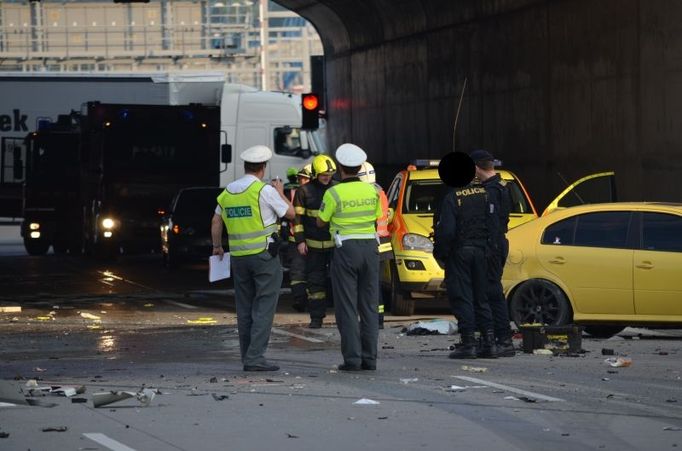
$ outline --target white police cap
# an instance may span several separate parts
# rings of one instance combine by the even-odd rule
[[[367,157],[366,153],[362,149],[356,145],[348,143],[345,143],[338,147],[336,151],[336,158],[339,163],[344,166],[349,167],[355,167],[360,166],[366,161]]]
[[[267,161],[271,159],[273,155],[271,150],[267,146],[261,145],[255,145],[245,150],[240,154],[240,158],[244,161],[250,163],[262,163]]]

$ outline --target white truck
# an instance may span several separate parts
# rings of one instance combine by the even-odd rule
[[[21,185],[24,179],[24,164],[27,160],[24,140],[28,133],[41,129],[56,121],[60,114],[68,114],[71,110],[81,111],[86,102],[150,105],[182,105],[197,104],[220,107],[221,144],[230,144],[229,163],[221,163],[220,185],[223,186],[243,174],[243,166],[238,157],[243,150],[255,144],[266,144],[274,151],[274,157],[268,166],[267,178],[284,177],[288,167],[305,165],[314,154],[327,152],[321,130],[306,131],[300,130],[302,118],[299,95],[277,92],[264,92],[247,86],[225,83],[225,74],[216,72],[138,73],[0,73],[0,217],[16,217],[21,215]],[[215,159],[221,161],[220,150],[216,148]]]

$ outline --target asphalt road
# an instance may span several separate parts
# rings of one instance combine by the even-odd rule
[[[330,312],[321,330],[306,330],[307,317],[290,309],[291,300],[284,289],[267,356],[283,368],[277,373],[244,373],[239,362],[233,294],[229,283],[208,284],[205,263],[170,271],[161,267],[159,256],[125,257],[113,264],[66,256],[26,257],[10,234],[0,232],[0,306],[21,306],[21,312],[0,313],[0,392],[11,403],[0,404],[0,436],[0,450],[59,450],[88,449],[115,450],[294,450],[341,449],[413,450],[420,449],[532,450],[595,449],[639,450],[668,449],[682,446],[682,330],[629,329],[608,341],[583,337],[583,352],[577,358],[522,354],[512,358],[453,361],[445,357],[456,336],[408,336],[401,328],[423,317],[452,319],[442,307],[422,308],[415,317],[390,317],[380,336],[380,358],[377,372],[342,373],[335,368],[341,361],[338,335]],[[17,389],[35,377],[40,385],[85,385],[84,403],[72,403],[70,398],[52,395],[33,399],[57,405],[51,408],[21,405]],[[117,390],[137,392],[144,387],[159,391],[147,407],[134,398],[94,409],[93,393]],[[633,360],[630,367],[613,368],[605,363],[602,348]],[[67,427],[64,432],[44,431],[48,427]],[[354,404],[364,398],[379,404]]]

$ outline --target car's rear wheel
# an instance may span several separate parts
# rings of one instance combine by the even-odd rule
[[[394,265],[391,265],[391,283],[390,287],[391,305],[391,313],[397,316],[410,316],[414,314],[415,304],[415,300],[410,298],[405,292],[400,289],[400,282],[398,276],[397,270]]]
[[[517,326],[537,323],[549,325],[563,325],[569,323],[572,318],[572,312],[570,304],[566,296],[560,288],[551,282],[544,280],[537,279],[527,281],[517,288],[512,296],[510,307],[510,312],[513,320]]]
[[[624,328],[624,326],[610,325],[588,325],[583,328],[589,335],[595,338],[609,338],[621,332]]]

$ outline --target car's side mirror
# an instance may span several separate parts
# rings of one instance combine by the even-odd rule
[[[232,146],[229,144],[222,144],[221,147],[221,162],[224,163],[231,163],[232,159]]]

